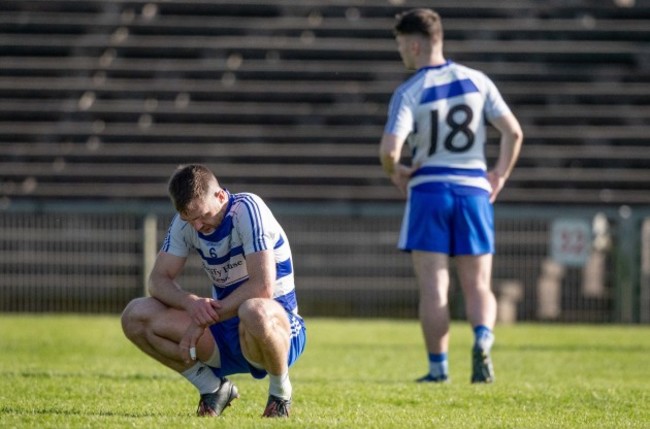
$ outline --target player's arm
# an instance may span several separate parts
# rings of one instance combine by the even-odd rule
[[[188,363],[196,358],[196,344],[205,331],[208,325],[215,323],[219,320],[217,310],[219,303],[209,298],[202,298],[182,289],[176,280],[185,265],[186,258],[163,252],[159,252],[149,278],[149,291],[152,296],[170,307],[186,311],[190,319],[185,332],[178,345],[179,352],[184,361]]]
[[[246,262],[249,278],[240,286],[220,302],[220,308],[218,311],[220,320],[228,319],[237,316],[238,309],[243,302],[252,298],[264,298],[271,299],[273,296],[274,285],[276,277],[276,267],[274,254],[272,250],[264,250],[246,255]]]
[[[500,148],[498,158],[494,167],[488,174],[488,178],[492,187],[492,192],[490,198],[493,203],[501,190],[512,171],[519,156],[523,140],[523,132],[518,121],[512,113],[508,113],[491,121],[492,125],[500,132]]]
[[[172,254],[164,252],[160,252],[157,257],[150,275],[148,287],[150,295],[170,307],[187,311],[196,326],[206,326],[218,321],[218,315],[215,309],[218,305],[217,302],[209,298],[202,298],[183,289],[176,280],[186,263],[186,258],[176,256]]]
[[[412,173],[416,169],[404,165],[400,163],[402,149],[404,144],[405,140],[393,134],[384,133],[381,140],[379,154],[381,164],[384,171],[398,189],[404,194],[406,194],[407,185]]]

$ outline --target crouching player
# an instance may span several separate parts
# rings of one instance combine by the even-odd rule
[[[197,414],[201,416],[218,416],[239,395],[237,387],[225,376],[237,373],[249,373],[259,380],[269,374],[269,397],[262,415],[266,417],[289,417],[292,389],[288,369],[304,351],[306,336],[304,321],[298,314],[290,246],[284,231],[267,206],[258,196],[247,193],[232,194],[220,186],[213,172],[203,165],[189,165],[176,170],[169,181],[168,192],[177,211],[154,265],[148,285],[151,296],[134,299],[125,309],[121,318],[124,334],[145,353],[166,366],[178,372],[198,389],[200,396]],[[212,298],[203,298],[182,289],[176,279],[185,265],[188,256],[192,250],[196,250],[212,283]]]

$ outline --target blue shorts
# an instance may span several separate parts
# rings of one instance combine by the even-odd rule
[[[401,250],[410,251],[415,250],[442,253],[452,256],[463,255],[480,255],[494,252],[494,220],[493,207],[489,200],[489,193],[483,189],[444,183],[426,183],[410,189],[402,224],[398,246]]]
[[[239,318],[236,317],[222,322],[211,325],[210,330],[220,351],[221,364],[220,368],[210,367],[217,376],[222,377],[232,374],[243,373],[249,373],[255,378],[262,379],[268,374],[265,370],[254,367],[246,360],[241,350],[239,334]],[[304,350],[306,342],[306,331],[304,320],[299,316],[292,313],[286,312],[291,328],[291,334],[288,361],[290,367],[298,358]]]

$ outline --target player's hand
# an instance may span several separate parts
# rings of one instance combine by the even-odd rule
[[[207,327],[208,326],[198,326],[191,322],[183,336],[179,344],[179,352],[184,362],[189,364],[197,359],[196,350],[196,346],[200,338],[204,333]]]
[[[498,174],[496,171],[493,170],[488,172],[487,178],[492,188],[492,191],[490,195],[490,201],[492,204],[496,200],[497,196],[504,186],[506,181],[506,178]]]
[[[192,303],[190,308],[187,310],[193,323],[198,326],[207,326],[219,322],[220,318],[217,311],[221,308],[219,301],[209,298],[196,298]]]
[[[405,197],[407,193],[408,184],[412,175],[420,166],[408,166],[401,164],[397,164],[393,173],[390,178],[392,182]]]

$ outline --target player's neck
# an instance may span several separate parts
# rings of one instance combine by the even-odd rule
[[[434,44],[428,49],[422,49],[415,58],[416,60],[417,69],[425,67],[433,67],[443,65],[446,63],[446,59],[444,56],[442,46],[441,44]]]
[[[429,57],[422,58],[422,60],[417,62],[417,69],[419,69],[425,67],[433,67],[443,65],[446,63],[446,58],[441,54],[437,55],[432,55]]]

